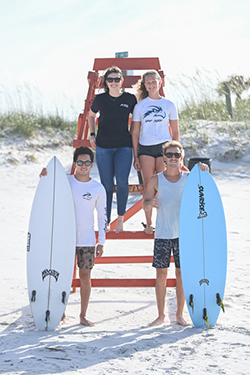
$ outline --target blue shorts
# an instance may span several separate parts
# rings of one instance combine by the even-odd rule
[[[168,268],[170,264],[171,257],[171,253],[173,250],[173,254],[176,268],[180,268],[179,251],[179,238],[175,238],[177,239],[155,239],[154,244],[154,253],[153,262],[152,266],[156,268]]]

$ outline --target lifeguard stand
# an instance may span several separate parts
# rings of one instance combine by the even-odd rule
[[[105,70],[110,67],[115,66],[119,67],[123,71],[132,71],[139,70],[143,71],[150,70],[156,70],[162,78],[162,86],[160,90],[160,95],[164,96],[163,88],[165,84],[164,79],[164,74],[160,66],[159,58],[98,58],[94,60],[93,71],[89,71],[87,77],[89,86],[87,96],[83,113],[79,113],[78,122],[77,139],[73,141],[73,148],[84,146],[91,147],[88,138],[89,133],[88,116],[92,103],[96,94],[95,91],[99,88],[100,80],[99,72]],[[151,287],[155,286],[155,279],[92,279],[92,287]],[[110,231],[106,233],[106,240],[145,240],[154,238],[154,234],[148,235],[143,231],[125,231],[118,233],[114,232],[117,219],[110,223]],[[107,256],[95,259],[95,264],[126,263],[152,263],[153,256]],[[139,199],[134,205],[127,210],[124,216],[124,223],[142,209],[142,199]],[[132,85],[136,84],[141,77],[134,75],[130,76],[126,75],[124,77],[123,88],[132,88]],[[143,193],[143,184],[129,185],[129,193]],[[80,279],[76,279],[77,267],[75,264],[72,286],[75,293],[76,287],[80,287]],[[176,287],[176,279],[167,279],[167,287]],[[74,173],[74,165],[72,165],[71,175]],[[173,256],[170,260],[173,261]]]

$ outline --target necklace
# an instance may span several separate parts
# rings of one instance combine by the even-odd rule
[[[108,95],[111,101],[115,102],[122,94],[118,95],[120,96],[114,97],[109,94]]]

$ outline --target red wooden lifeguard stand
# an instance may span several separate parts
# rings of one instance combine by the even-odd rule
[[[79,114],[78,122],[77,139],[73,141],[73,148],[84,146],[91,147],[88,138],[89,133],[88,116],[95,94],[95,90],[99,88],[100,78],[99,71],[103,71],[112,66],[117,66],[124,71],[130,71],[139,70],[143,71],[150,70],[156,70],[162,78],[162,86],[159,95],[164,96],[163,88],[165,84],[164,79],[164,74],[160,66],[159,58],[98,58],[94,60],[93,71],[89,71],[87,77],[89,86],[87,96],[83,113]],[[155,279],[92,279],[92,287],[150,287],[155,286]],[[153,239],[155,234],[148,235],[143,231],[125,231],[118,233],[114,232],[117,220],[110,222],[110,231],[106,233],[106,240],[140,240]],[[107,256],[95,259],[95,264],[126,263],[152,263],[153,256]],[[124,222],[131,218],[135,214],[142,209],[142,199],[141,199],[127,210],[124,216]],[[139,81],[140,76],[130,75],[124,75],[123,88],[130,88]],[[143,193],[143,185],[129,185],[129,193]],[[77,271],[77,266],[75,265],[74,273],[72,283],[74,293],[77,287],[80,287],[80,279],[76,279]],[[176,287],[176,279],[167,279],[167,287]],[[74,166],[72,165],[71,175],[74,173]]]

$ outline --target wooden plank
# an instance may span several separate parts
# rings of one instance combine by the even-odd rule
[[[161,68],[159,60],[159,58],[155,58],[151,57],[152,58],[96,58],[94,61],[93,69],[94,71],[105,70],[110,67],[114,66],[118,66],[121,70],[147,70],[151,69],[160,70]]]
[[[155,287],[156,280],[154,279],[92,279],[91,282],[92,287],[96,288],[97,287],[124,287],[126,288],[131,287]],[[176,285],[176,279],[167,279],[166,282],[166,286],[169,287],[175,287]],[[74,279],[72,282],[72,287],[75,288],[79,288],[80,286],[80,279]]]
[[[79,140],[73,140],[73,148],[77,148],[83,146],[90,147],[91,149],[90,141],[86,139],[85,140],[81,139]]]
[[[95,260],[95,264],[114,264],[112,263],[118,264],[125,263],[129,264],[132,263],[152,263],[153,261],[153,256],[103,256],[101,257],[96,257]],[[171,262],[174,262],[174,259],[172,255],[171,258]]]
[[[113,231],[110,231],[106,233],[106,239],[108,240],[112,239],[117,240],[143,240],[154,239],[154,233],[149,235],[147,234],[143,231],[134,231],[136,232],[128,231],[123,231],[119,233],[117,233]],[[97,239],[98,232],[96,232],[96,237]]]

